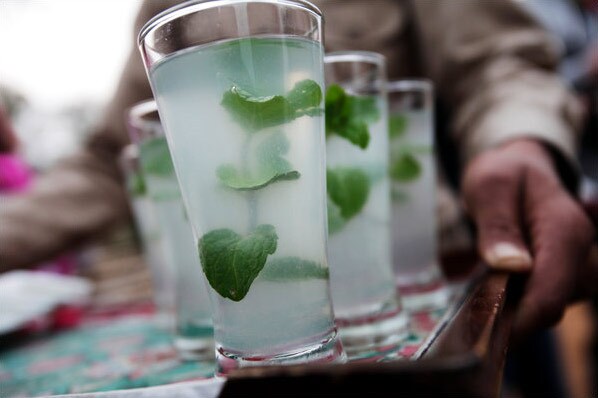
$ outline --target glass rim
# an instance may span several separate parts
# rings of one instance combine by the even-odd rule
[[[319,18],[323,17],[321,10],[309,1],[305,0],[211,0],[189,0],[166,9],[156,15],[146,22],[140,30],[138,35],[137,42],[139,46],[142,46],[144,40],[148,33],[157,27],[183,16],[199,11],[221,6],[238,4],[243,3],[254,3],[275,4],[302,9]]]
[[[433,82],[429,79],[423,78],[418,79],[403,79],[391,80],[387,82],[386,86],[388,93],[395,92],[412,91],[416,91],[433,92]]]
[[[375,64],[381,67],[384,67],[386,62],[386,57],[382,54],[377,52],[369,51],[352,51],[337,51],[326,53],[324,55],[324,63],[341,62],[359,62]]]
[[[143,119],[143,116],[153,112],[158,112],[158,107],[155,99],[147,99],[137,103],[128,108],[126,112],[127,118],[128,123],[136,127],[140,127],[143,123],[147,123],[147,121]]]

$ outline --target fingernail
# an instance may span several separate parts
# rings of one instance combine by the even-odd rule
[[[528,271],[532,266],[532,260],[531,256],[527,251],[507,242],[503,242],[493,245],[485,254],[486,260],[491,267],[498,269],[509,271]]]

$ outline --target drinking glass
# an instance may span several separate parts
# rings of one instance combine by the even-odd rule
[[[181,358],[185,360],[209,359],[214,357],[213,327],[209,297],[191,228],[183,202],[167,144],[157,110],[156,101],[150,100],[135,105],[128,111],[128,125],[131,138],[138,148],[141,168],[152,206],[158,221],[161,235],[166,251],[166,259],[174,275],[175,317],[174,344]]]
[[[448,296],[448,290],[438,260],[437,252],[436,169],[435,161],[433,87],[430,81],[420,79],[392,81],[387,84],[389,98],[390,116],[389,128],[391,161],[390,173],[392,182],[393,255],[398,287],[401,293],[405,308],[412,311],[446,307]]]
[[[330,296],[326,241],[325,147],[324,141],[322,16],[319,10],[307,2],[291,0],[218,0],[206,2],[191,1],[166,11],[149,22],[140,32],[140,49],[158,106],[189,218],[199,250],[202,266],[208,281],[214,319],[218,375],[224,376],[241,367],[314,362],[343,362],[346,357],[336,330]]]
[[[388,174],[388,107],[386,89],[386,73],[385,58],[379,53],[350,51],[330,53],[325,56],[325,72],[327,87],[326,98],[327,173],[329,239],[329,259],[331,271],[331,286],[334,309],[341,337],[350,359],[362,356],[369,352],[393,345],[407,336],[407,317],[402,309],[400,297],[395,285],[391,256],[390,213],[390,190]]]
[[[119,162],[124,176],[130,203],[138,232],[144,260],[148,267],[152,278],[153,300],[156,310],[156,323],[166,329],[171,329],[174,324],[174,273],[171,262],[167,261],[160,231],[160,225],[157,219],[155,209],[147,192],[146,185],[140,165],[137,145],[129,144],[122,150]]]

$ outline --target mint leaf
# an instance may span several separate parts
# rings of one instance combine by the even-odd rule
[[[241,172],[233,165],[226,165],[218,167],[217,171],[217,177],[228,187],[237,190],[255,190],[263,188],[277,181],[292,180],[298,179],[301,174],[297,171],[281,172],[283,173],[275,172],[272,174],[256,176],[255,178],[248,176]]]
[[[144,173],[161,176],[170,176],[174,175],[174,168],[166,139],[165,137],[158,137],[153,139],[142,142],[140,146],[140,159]]]
[[[322,100],[322,91],[319,85],[315,81],[306,79],[298,82],[288,94],[287,97],[288,102],[295,111],[304,110],[315,108],[320,110],[319,106]]]
[[[259,96],[253,95],[233,85],[229,91],[225,92],[220,105],[225,107],[237,122],[249,130],[254,132],[269,127],[285,123],[291,119],[291,108],[288,102],[284,97],[279,95],[273,96]]]
[[[355,96],[347,94],[341,86],[334,84],[328,87],[325,98],[326,128],[327,135],[336,134],[348,140],[363,149],[367,148],[369,144],[370,136],[368,124],[377,121],[380,116],[375,97]]]
[[[341,216],[340,208],[329,199],[328,198],[327,205],[328,234],[331,235],[335,233],[340,231],[346,224],[346,220]]]
[[[332,84],[326,89],[325,100],[326,111],[330,110],[334,112],[332,115],[334,117],[339,117],[345,108],[343,106],[346,100],[347,95],[342,87],[337,84]],[[347,116],[349,115],[341,115],[343,116]]]
[[[328,269],[315,262],[306,260],[296,257],[284,257],[269,260],[259,276],[265,280],[279,282],[283,282],[310,279],[329,279],[329,273]]]
[[[380,116],[376,101],[376,97],[372,96],[355,96],[349,95],[349,98],[352,109],[352,114],[354,119],[364,122],[368,124],[373,123],[379,120]]]
[[[267,96],[261,96],[251,93],[236,86],[232,86],[223,96],[221,104],[233,117],[238,123],[250,131],[255,132],[271,127],[286,123],[304,115],[313,116],[321,115],[322,111],[319,107],[322,97],[321,87],[314,81],[306,79],[297,83],[286,96],[279,95]]]
[[[334,204],[339,207],[341,216],[347,220],[359,213],[367,201],[369,194],[370,182],[366,173],[358,168],[340,167],[327,170],[327,189],[328,195]]]
[[[344,126],[340,135],[361,148],[366,149],[369,144],[370,137],[369,130],[365,122],[361,122],[351,121]]]
[[[405,134],[408,125],[408,121],[405,116],[398,114],[389,116],[389,134],[390,138],[397,138]]]
[[[393,160],[390,170],[390,174],[392,178],[397,181],[404,182],[408,182],[417,179],[422,172],[422,168],[418,160],[412,154],[404,152],[394,162]]]
[[[228,164],[219,167],[216,172],[218,177],[224,185],[230,188],[238,190],[257,190],[277,181],[294,180],[300,178],[300,173],[292,168],[291,164],[282,156],[288,152],[289,148],[289,141],[283,133],[278,132],[270,135],[261,142],[256,149],[257,161],[258,165],[256,170],[252,173],[248,170],[239,171],[235,166]]]
[[[229,229],[219,229],[208,232],[200,238],[198,245],[201,264],[210,286],[222,296],[237,302],[242,300],[248,292],[251,285],[265,265],[267,257],[276,251],[278,238],[274,226],[267,224],[257,226],[254,231],[246,236],[242,236]]]

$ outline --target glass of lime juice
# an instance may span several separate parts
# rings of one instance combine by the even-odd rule
[[[390,170],[392,193],[392,216],[393,256],[398,287],[402,295],[404,307],[409,311],[414,312],[442,308],[448,306],[449,292],[438,258],[437,199],[436,189],[437,181],[434,136],[434,92],[432,82],[424,79],[403,79],[389,82],[387,86],[389,101]]]
[[[358,359],[391,347],[407,336],[408,320],[403,310],[399,294],[395,286],[391,252],[390,218],[391,212],[388,166],[388,106],[386,90],[386,63],[383,55],[373,52],[346,51],[329,53],[324,57],[327,88],[325,97],[326,117],[328,217],[332,297],[340,335],[350,359]]]
[[[138,237],[144,262],[147,266],[152,280],[152,290],[156,324],[168,330],[172,328],[174,321],[174,271],[171,263],[166,258],[164,244],[160,231],[160,224],[157,218],[155,209],[151,199],[148,194],[139,159],[139,151],[136,144],[127,144],[120,153],[119,163],[124,179]]]
[[[187,2],[165,11],[147,23],[139,35],[140,50],[164,127],[189,220],[193,229],[200,260],[209,286],[214,322],[218,375],[225,376],[240,367],[305,363],[335,363],[345,361],[345,353],[337,334],[331,302],[326,247],[326,212],[322,22],[321,12],[308,2],[291,0],[217,0]]]
[[[209,297],[197,250],[181,194],[155,101],[149,100],[135,105],[128,111],[128,125],[131,138],[138,148],[141,168],[152,209],[156,216],[167,263],[173,278],[172,284],[174,308],[174,344],[182,360],[214,360],[213,324]]]

